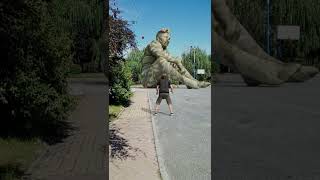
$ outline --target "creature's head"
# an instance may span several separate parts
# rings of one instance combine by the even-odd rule
[[[158,32],[156,36],[157,41],[159,41],[164,49],[166,49],[169,44],[170,40],[170,33],[169,29],[165,28],[164,28],[159,31]]]

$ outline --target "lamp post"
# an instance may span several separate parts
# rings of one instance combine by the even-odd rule
[[[193,49],[193,55],[194,59],[193,57],[194,71],[194,77],[196,80],[196,68],[195,55],[195,49]]]
[[[193,53],[193,66],[192,64],[193,70],[193,78],[196,78],[196,71],[195,67],[196,69],[195,64],[195,50],[192,45],[191,47],[190,45],[190,56],[192,56],[192,51]]]
[[[271,47],[271,43],[270,38],[271,34],[270,19],[271,9],[271,5],[270,1],[272,0],[267,0],[267,8],[266,6],[267,11],[266,16],[267,16],[266,21],[267,21],[266,26],[266,37],[267,44],[266,46],[267,52],[270,56],[271,52],[270,47]]]

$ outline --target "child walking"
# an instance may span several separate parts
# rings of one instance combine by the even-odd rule
[[[157,91],[156,94],[159,95],[156,102],[155,113],[156,116],[159,111],[160,105],[162,99],[166,99],[166,101],[169,107],[170,115],[171,116],[173,115],[172,104],[172,102],[169,93],[169,88],[171,89],[171,93],[173,93],[173,88],[170,81],[167,76],[166,74],[162,74],[161,78],[160,79],[157,84],[156,91]]]

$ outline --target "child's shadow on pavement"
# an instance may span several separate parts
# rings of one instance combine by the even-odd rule
[[[145,107],[141,108],[144,112],[151,113],[149,114],[153,113],[153,111],[147,108],[143,108]]]
[[[152,110],[145,108],[141,108],[142,110],[152,115],[154,114],[154,110]],[[158,114],[170,115],[170,114],[159,111]]]

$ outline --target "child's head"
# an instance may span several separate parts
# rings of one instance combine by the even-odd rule
[[[166,79],[167,77],[167,76],[164,72],[161,76],[161,79]]]

